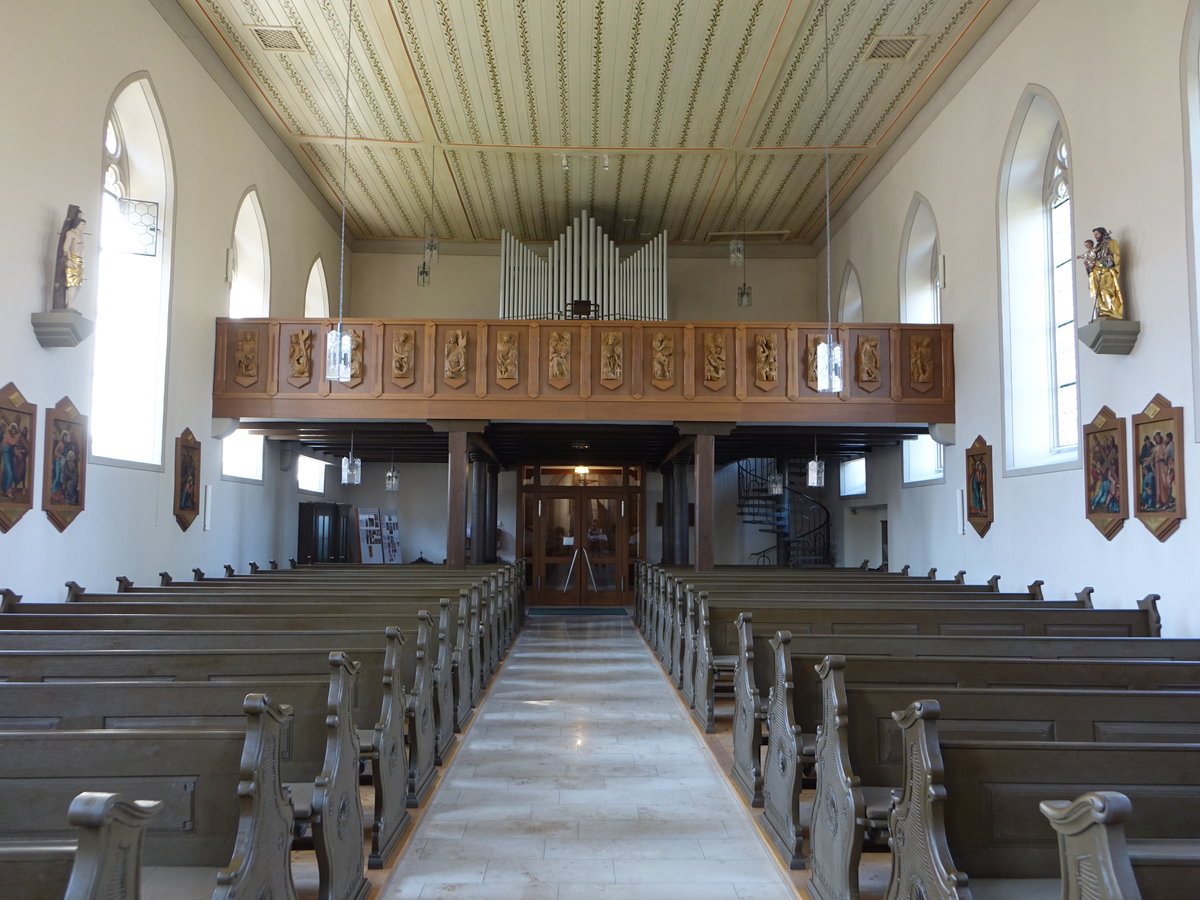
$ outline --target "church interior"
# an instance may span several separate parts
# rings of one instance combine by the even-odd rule
[[[167,597],[214,604],[193,631],[342,630],[388,677],[406,679],[408,780],[391,821],[371,805],[387,784],[362,775],[363,874],[344,897],[1059,897],[1057,876],[1012,874],[1024,866],[992,857],[1014,834],[984,835],[974,847],[952,840],[936,892],[898,870],[903,803],[863,791],[838,816],[858,825],[858,844],[816,823],[827,803],[821,778],[853,758],[855,720],[832,709],[893,700],[868,696],[856,653],[880,666],[877,683],[906,683],[883,658],[936,655],[935,641],[959,637],[962,670],[945,682],[965,690],[1035,684],[1015,669],[968,684],[969,659],[1018,648],[1081,691],[1110,656],[1162,661],[1162,671],[1087,687],[1148,693],[1111,699],[1108,738],[1153,732],[1160,779],[1199,783],[1191,694],[1200,612],[1190,601],[1200,570],[1184,503],[1200,435],[1200,0],[111,0],[6,9],[0,68],[7,76],[0,258],[10,283],[0,313],[0,682],[61,679],[25,675],[23,654],[106,654],[117,629],[171,630]],[[319,799],[293,791],[292,875],[299,896],[333,896]],[[1097,793],[1135,839],[1200,837],[1187,815],[1152,807],[1157,785],[1113,777],[1123,801]],[[283,728],[288,752],[325,752],[303,744],[289,714],[265,700],[214,725],[212,759]],[[937,703],[879,712],[880,771],[931,739],[936,748]],[[946,771],[989,731],[949,693],[941,705]],[[143,897],[250,896],[250,882],[231,877],[214,895],[209,874],[143,881]],[[1098,896],[1188,897],[1170,891],[1200,871],[1193,861]],[[1007,793],[975,800],[1020,828],[1068,827]],[[377,779],[391,732],[356,708],[360,745]],[[1002,707],[993,717],[1038,720],[1010,741],[1070,733],[1080,723]],[[359,663],[320,658],[316,705]],[[113,713],[126,729],[159,727],[150,712]],[[392,624],[378,594],[411,591]],[[278,655],[313,665],[305,642],[281,643]],[[899,651],[886,642],[900,630],[929,649]],[[29,739],[12,756],[32,766],[45,751]],[[157,636],[153,652],[202,652]],[[417,725],[417,684],[428,694],[427,727]],[[1109,771],[1143,763],[1114,748]],[[155,816],[195,824],[170,801]],[[73,617],[76,639],[44,637]],[[831,731],[851,746],[850,758],[829,750]]]

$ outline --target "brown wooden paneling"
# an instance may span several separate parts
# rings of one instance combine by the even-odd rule
[[[324,381],[325,337],[335,320],[308,319],[250,320],[218,319],[213,394],[215,415],[266,418],[516,419],[534,421],[694,421],[787,423],[954,422],[952,327],[932,325],[839,325],[836,333],[844,349],[844,388],[840,394],[821,394],[809,386],[808,337],[825,335],[821,323],[637,323],[629,322],[344,320],[344,328],[362,333],[362,372],[352,385]],[[289,382],[292,334],[312,328],[312,379],[304,386]],[[718,386],[706,382],[706,339],[719,335],[725,339],[725,376]],[[499,335],[510,332],[515,337],[517,376],[514,384],[501,384],[498,377]],[[859,339],[877,340],[878,386],[860,382]],[[757,369],[760,335],[774,342],[776,378],[764,380]],[[397,380],[393,367],[396,336],[411,332],[411,360]],[[621,336],[621,378],[614,385],[611,356],[604,335]],[[565,356],[550,347],[553,333],[568,334],[571,346]],[[454,378],[447,379],[447,353],[462,357]],[[251,346],[257,342],[257,368],[246,365]],[[451,337],[462,333],[466,349],[451,347]],[[665,343],[670,343],[670,366],[663,366]],[[330,393],[339,403],[327,407]]]

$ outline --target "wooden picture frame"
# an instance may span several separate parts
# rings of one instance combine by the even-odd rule
[[[1159,541],[1165,541],[1175,532],[1186,515],[1185,505],[1183,411],[1160,394],[1156,394],[1143,411],[1132,416],[1132,450],[1134,514]]]
[[[173,514],[181,530],[186,532],[200,512],[201,494],[201,445],[189,428],[185,428],[179,437],[175,439],[175,457],[173,501]]]
[[[51,523],[62,533],[84,509],[88,453],[87,417],[81,414],[69,398],[64,396],[55,406],[45,411],[42,507]]]
[[[966,517],[969,524],[974,528],[981,538],[985,536],[994,521],[992,448],[980,434],[965,452],[966,470],[965,476],[966,486]]]
[[[1109,407],[1103,405],[1091,423],[1083,425],[1083,463],[1085,490],[1085,516],[1107,540],[1111,540],[1122,528],[1129,515],[1127,474],[1128,462],[1126,420],[1118,417]]]
[[[33,470],[36,457],[37,407],[26,400],[14,383],[10,382],[0,389],[0,533],[5,533],[33,507]]]

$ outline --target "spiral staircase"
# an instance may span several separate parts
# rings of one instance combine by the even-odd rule
[[[793,567],[824,567],[832,565],[829,509],[817,500],[794,487],[792,483],[804,468],[798,465],[785,465],[782,473],[775,459],[745,459],[738,463],[738,513],[744,523],[757,526],[761,532],[776,536],[773,544],[750,555],[760,564]]]

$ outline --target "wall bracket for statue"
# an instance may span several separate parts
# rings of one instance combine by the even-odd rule
[[[1122,319],[1098,318],[1088,324],[1081,326],[1076,330],[1079,341],[1097,354],[1116,355],[1128,355],[1133,350],[1140,333],[1140,322]]]

